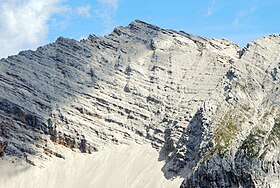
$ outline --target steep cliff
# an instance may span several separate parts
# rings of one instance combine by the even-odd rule
[[[280,116],[278,95],[280,63],[280,35],[271,35],[252,42],[242,49],[237,45],[225,39],[211,39],[191,35],[181,31],[167,30],[136,20],[126,27],[118,27],[109,35],[102,37],[91,35],[85,40],[77,41],[60,37],[56,42],[39,48],[35,51],[24,51],[0,61],[0,154],[4,160],[24,160],[34,165],[51,156],[65,157],[54,148],[59,145],[73,149],[73,151],[93,154],[111,145],[129,144],[135,142],[140,144],[151,143],[153,147],[159,151],[159,159],[166,162],[162,170],[168,180],[178,176],[185,178],[180,187],[280,187]]]

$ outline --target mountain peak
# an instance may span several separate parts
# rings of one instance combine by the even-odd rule
[[[151,29],[157,31],[161,30],[161,28],[157,26],[151,24],[140,20],[138,19],[135,20],[128,25],[129,28],[134,28],[136,27],[146,29]]]
[[[268,36],[269,40],[260,40],[259,44],[254,44],[243,50],[226,39],[210,39],[158,27],[137,19],[125,27],[117,27],[110,35],[102,36],[90,35],[88,39],[80,41],[59,37],[56,42],[39,48],[35,51],[25,51],[15,56],[0,60],[0,158],[11,163],[25,162],[34,166],[43,166],[59,159],[66,162],[81,153],[85,153],[80,160],[84,163],[88,159],[99,155],[86,156],[93,153],[106,151],[98,161],[104,164],[103,156],[115,156],[114,151],[110,152],[111,147],[116,146],[123,147],[148,144],[153,147],[153,160],[148,160],[145,154],[134,148],[132,157],[126,157],[127,148],[118,153],[118,161],[110,163],[117,166],[106,166],[107,170],[116,168],[129,176],[120,187],[146,182],[154,187],[159,187],[171,182],[171,186],[162,187],[183,187],[271,187],[279,185],[280,126],[280,104],[279,99],[280,69],[279,64],[280,44],[278,35]],[[142,161],[144,156],[145,166],[154,167],[150,161],[156,161],[159,177],[151,178],[151,173],[144,170],[135,161]],[[77,174],[87,169],[95,169],[99,164],[88,162],[73,170]],[[116,177],[104,173],[101,167],[97,173],[103,181],[109,177]],[[16,179],[8,179],[7,184],[0,184],[5,188],[12,180],[17,186],[21,183]],[[71,187],[72,181],[65,181],[63,187]],[[179,181],[170,181],[179,176]],[[79,165],[80,161],[70,160]],[[95,187],[104,187],[89,183]]]

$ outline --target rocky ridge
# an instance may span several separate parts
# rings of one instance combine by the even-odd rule
[[[110,34],[103,37],[91,35],[85,40],[78,41],[60,37],[53,43],[39,48],[35,51],[24,51],[15,56],[0,60],[0,155],[6,160],[25,160],[34,165],[53,156],[64,158],[54,147],[58,145],[68,147],[77,152],[93,153],[114,144],[128,144],[135,141],[140,144],[151,143],[159,152],[159,160],[165,160],[163,171],[166,177],[171,179],[177,176],[185,177],[182,187],[280,187],[280,120],[279,103],[280,35],[270,35],[249,43],[244,49],[225,39],[211,39],[191,35],[181,31],[163,29],[141,21],[136,20],[126,27],[118,27]]]

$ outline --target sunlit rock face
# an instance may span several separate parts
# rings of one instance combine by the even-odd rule
[[[136,143],[141,144],[150,143],[159,153],[159,160],[165,161],[165,165],[162,169],[166,178],[171,179],[178,176],[185,178],[180,187],[280,187],[280,113],[279,108],[280,36],[270,35],[249,43],[244,49],[225,39],[211,39],[191,35],[181,31],[167,30],[137,20],[125,27],[118,27],[109,35],[102,37],[91,35],[85,40],[78,41],[59,37],[56,42],[39,48],[35,51],[24,51],[15,56],[0,60],[0,155],[4,160],[23,161],[36,165],[52,156],[63,158],[65,157],[54,148],[58,146],[71,148],[75,152],[80,152],[92,154],[109,146]]]

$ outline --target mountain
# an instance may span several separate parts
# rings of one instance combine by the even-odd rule
[[[78,164],[84,158],[89,159],[115,145],[135,148],[150,145],[155,149],[131,149],[119,151],[137,151],[134,157],[128,159],[138,163],[134,169],[126,171],[119,166],[121,172],[131,173],[137,166],[141,169],[141,160],[145,161],[144,166],[149,166],[149,160],[144,158],[157,150],[155,157],[164,164],[160,171],[168,181],[178,177],[183,179],[177,186],[182,188],[189,187],[280,187],[280,102],[279,104],[280,35],[270,35],[251,42],[244,49],[225,39],[212,39],[191,35],[181,31],[163,29],[136,19],[126,27],[118,27],[110,34],[106,36],[91,35],[86,39],[78,41],[61,37],[51,44],[40,47],[35,51],[24,51],[0,61],[0,154],[3,161],[13,163],[27,163],[32,166],[43,166],[55,159],[67,161],[67,156],[84,154],[78,159],[72,159]],[[140,180],[148,180],[142,184],[148,187],[161,187],[156,184],[149,184],[147,169]],[[113,149],[119,159],[123,157],[121,152]],[[126,184],[127,187],[138,187],[137,181],[135,185]],[[110,177],[110,169],[103,175]],[[136,164],[129,161],[123,163]],[[95,163],[102,163],[101,159]],[[137,158],[137,154],[143,157]]]

